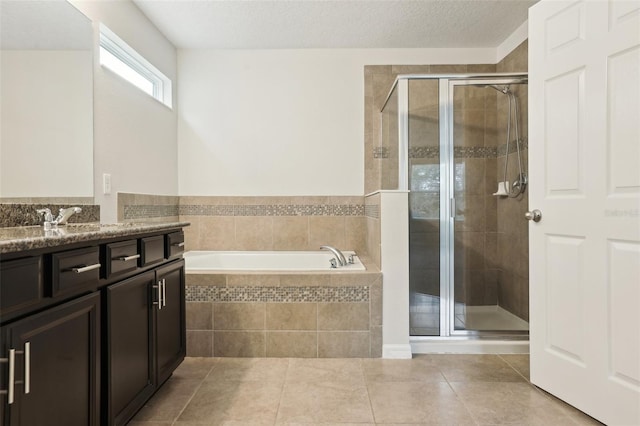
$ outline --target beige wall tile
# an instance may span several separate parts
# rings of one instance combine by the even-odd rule
[[[337,271],[330,274],[330,285],[333,287],[347,287],[366,286],[373,285],[382,275],[378,272],[363,272],[359,273],[341,272]]]
[[[276,287],[280,286],[280,276],[276,274],[258,273],[256,274],[226,274],[226,280],[227,286],[232,287]]]
[[[262,357],[266,356],[265,331],[214,331],[214,356],[227,357]]]
[[[180,216],[179,219],[181,221],[186,221],[190,223],[190,226],[183,228],[185,237],[185,251],[196,250],[200,250],[200,224],[201,216]]]
[[[318,357],[323,358],[364,358],[369,357],[370,345],[370,335],[369,331],[365,332],[328,332],[318,332]]]
[[[353,250],[357,253],[366,252],[366,239],[367,229],[366,218],[363,216],[357,216],[351,217],[347,216],[345,219],[345,244],[344,248],[347,250]]]
[[[213,330],[213,304],[210,302],[186,302],[186,330]]]
[[[237,250],[273,250],[273,222],[272,217],[235,217],[235,227],[236,225],[235,236],[236,242],[234,248]]]
[[[322,287],[329,286],[331,277],[330,275],[325,273],[326,274],[288,274],[280,276],[280,285],[283,287]]]
[[[187,330],[186,341],[186,352],[188,357],[209,357],[213,356],[213,340],[212,331],[192,330]]]
[[[383,344],[382,337],[382,326],[371,327],[370,334],[370,358],[378,358],[382,357],[382,348]]]
[[[227,279],[225,274],[201,274],[187,273],[185,276],[186,286],[210,286],[225,287]]]
[[[309,232],[308,221],[308,217],[273,217],[273,250],[306,250],[309,244],[308,239]]]
[[[316,330],[317,326],[317,303],[268,303],[266,306],[266,330]]]
[[[382,282],[383,278],[380,277],[375,284],[370,287],[370,326],[382,326],[382,305],[383,291]]]
[[[342,249],[345,247],[345,217],[313,216],[309,218],[309,250],[316,250],[323,245],[330,245]]]
[[[369,303],[318,303],[318,330],[369,330]]]
[[[200,220],[200,235],[199,246],[200,250],[232,250],[235,245],[235,222],[234,217],[203,216]]]
[[[266,357],[284,357],[307,358],[312,358],[317,357],[317,332],[292,332],[288,331],[284,332],[280,331],[277,332],[269,331],[266,334]]]
[[[214,330],[265,330],[265,303],[233,303],[219,302],[214,304]]]

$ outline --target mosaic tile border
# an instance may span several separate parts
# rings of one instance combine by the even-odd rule
[[[369,286],[340,287],[226,287],[204,286],[186,286],[186,302],[272,302],[279,303],[308,302],[312,303],[323,302],[368,302],[370,298]]]
[[[30,204],[8,203],[6,204],[0,204],[0,227],[33,226],[41,225],[43,221],[42,217],[37,214],[36,210],[45,208],[49,208],[55,217],[60,208],[68,208],[70,204]],[[100,221],[100,205],[91,205],[73,204],[82,208],[82,213],[72,215],[68,223],[87,223]]]
[[[179,209],[178,205],[150,205],[137,204],[133,205],[124,205],[124,220],[149,218],[154,217],[177,217],[179,214]]]
[[[497,148],[497,156],[504,156],[506,152],[506,143],[501,145]],[[520,149],[521,151],[528,150],[528,139],[524,138],[526,139],[521,139],[520,144]],[[517,152],[517,149],[515,143],[510,143],[509,146],[509,154]]]
[[[203,216],[362,216],[366,213],[364,204],[294,204],[290,205],[278,204],[273,205],[183,205],[179,206],[179,212],[180,216],[188,216],[192,215]]]
[[[503,144],[498,147],[454,147],[454,158],[496,158],[500,156],[504,156],[506,152],[506,144]],[[440,147],[413,147],[409,149],[409,158],[416,158],[437,159],[439,156]],[[528,141],[523,139],[520,146],[521,150],[528,150]],[[510,143],[509,149],[509,153],[513,153],[516,152],[516,148],[515,143]]]
[[[373,158],[377,158],[375,159],[382,158],[388,158],[389,156],[389,149],[386,147],[374,147],[373,150]]]

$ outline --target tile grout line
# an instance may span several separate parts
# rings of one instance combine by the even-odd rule
[[[456,396],[469,415],[476,425],[480,425],[481,424],[479,420],[474,415],[469,408],[460,394],[458,394],[451,383],[452,383],[449,379],[444,373],[438,365],[436,365],[440,373],[444,378],[447,384]]]
[[[369,390],[369,384],[364,373],[364,366],[361,359],[360,363],[361,365],[362,372],[366,393],[367,391],[367,397],[368,399],[371,412],[374,425],[375,424],[377,424],[376,419],[375,413],[371,399],[371,396]]]
[[[175,418],[172,423],[172,425],[175,425],[180,417],[186,409],[193,399],[204,383],[207,377],[210,375],[218,361],[216,360],[211,367],[207,373],[202,379],[188,400]]]
[[[289,373],[291,362],[291,358],[287,358],[287,369],[284,376],[284,379],[280,393],[280,397],[278,403],[278,407],[276,411],[276,415],[274,421],[274,425],[276,425],[277,424],[281,405],[284,393],[284,389],[286,385]]]

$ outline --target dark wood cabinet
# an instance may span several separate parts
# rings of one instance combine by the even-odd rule
[[[156,319],[155,335],[157,367],[157,383],[161,384],[166,381],[174,370],[184,359],[186,352],[185,276],[184,259],[156,269],[156,279],[162,288],[162,306],[158,305],[155,311]]]
[[[171,228],[143,232],[12,253],[0,260],[0,426],[93,426],[126,424],[169,377],[186,355],[185,282],[184,261],[181,257],[183,234],[178,227]]]
[[[12,390],[13,401],[9,403],[7,394],[1,395],[3,408],[3,424],[14,426],[20,425],[39,426],[62,425],[76,426],[99,425],[100,373],[100,294],[93,293],[2,327],[2,354],[8,361],[2,364],[3,378],[2,383]]]
[[[134,277],[106,288],[106,334],[107,338],[105,359],[107,375],[105,384],[107,403],[107,424],[125,424],[154,392],[156,387],[153,351],[153,342],[150,338],[154,330],[152,307],[150,293],[155,280],[155,273],[151,271]]]
[[[108,341],[106,358],[108,375],[108,381],[106,382],[108,425],[125,425],[163,382],[168,379],[177,366],[183,361],[186,351],[184,260],[179,260],[106,288],[107,311],[106,316]]]

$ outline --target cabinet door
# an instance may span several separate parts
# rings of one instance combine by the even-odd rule
[[[15,350],[15,399],[12,405],[5,405],[5,424],[10,425],[48,426],[52,425],[81,426],[99,424],[100,377],[100,294],[94,293],[5,326],[1,333],[5,340],[4,350]],[[4,394],[3,403],[7,403]]]
[[[155,273],[150,271],[106,288],[107,312],[107,364],[108,396],[108,425],[125,424],[155,391],[155,377],[152,338],[153,334],[152,297],[154,293]]]
[[[157,305],[155,310],[156,318],[156,343],[157,365],[157,376],[158,384],[162,384],[171,374],[176,367],[181,363],[185,356],[186,350],[185,303],[185,288],[184,259],[164,267],[157,268],[156,279],[163,289],[162,294],[161,305]]]

